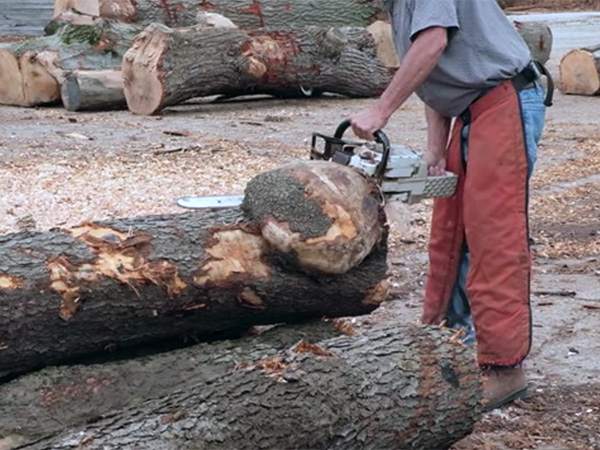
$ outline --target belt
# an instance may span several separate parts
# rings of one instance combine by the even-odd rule
[[[554,85],[552,77],[543,64],[542,64],[537,61],[531,61],[523,70],[511,79],[513,85],[518,92],[528,87],[543,76],[546,76],[547,80],[547,94],[544,103],[544,105],[548,107],[552,106],[553,102]]]
[[[543,64],[542,64],[537,61],[531,61],[525,68],[511,79],[511,82],[517,92],[534,86],[536,81],[541,78],[542,75],[547,77],[547,91],[544,105],[548,107],[553,105],[554,83],[552,77]],[[471,123],[471,115],[470,110],[468,107],[464,112],[459,115],[465,125]],[[474,102],[485,95],[490,90],[494,88],[486,88],[474,101]]]

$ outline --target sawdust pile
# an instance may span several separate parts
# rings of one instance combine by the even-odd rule
[[[24,230],[46,230],[56,226],[72,226],[83,222],[144,215],[178,213],[184,212],[174,204],[176,197],[188,195],[216,195],[242,193],[248,180],[260,172],[277,166],[294,158],[305,158],[305,153],[291,149],[281,152],[281,145],[265,141],[262,149],[250,148],[237,142],[206,136],[194,136],[193,142],[172,146],[156,145],[156,147],[137,152],[121,152],[106,155],[76,150],[73,143],[70,152],[12,159],[0,163],[0,190],[4,193],[0,199],[0,230],[2,234]]]

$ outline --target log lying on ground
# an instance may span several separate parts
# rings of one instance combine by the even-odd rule
[[[588,48],[574,49],[564,55],[560,62],[559,68],[560,72],[560,80],[559,87],[562,93],[569,94],[591,96],[600,95],[600,45]]]
[[[85,111],[119,109],[125,109],[127,105],[124,92],[124,85],[121,72],[120,70],[107,70],[103,71],[75,71],[70,73],[66,76],[61,88],[61,97],[63,105],[68,111]]]
[[[95,70],[120,68],[123,55],[129,47],[134,38],[142,28],[138,25],[123,24],[102,19],[70,14],[56,20],[48,27],[53,34],[28,40],[14,45],[6,49],[0,49],[0,103],[8,105],[23,106],[34,106],[54,103],[60,100],[60,87],[67,73],[73,70]]]
[[[142,32],[124,56],[122,69],[127,102],[130,110],[139,114],[154,114],[171,105],[175,105],[191,98],[216,95],[239,95],[284,92],[301,86],[351,97],[370,97],[380,95],[391,80],[390,70],[377,59],[374,40],[365,28],[330,28],[306,27],[299,29],[244,32],[236,29],[206,28],[173,29],[154,23]]]
[[[472,432],[473,425],[480,415],[481,384],[473,349],[451,339],[451,333],[436,328],[394,325],[368,331],[356,336],[343,336],[323,341],[302,341],[277,354],[254,352],[241,359],[224,374],[212,380],[199,380],[197,385],[150,400],[135,407],[115,412],[90,425],[74,428],[27,446],[30,450],[80,448],[90,449],[157,448],[168,450],[203,449],[207,450],[229,448],[239,450],[262,448],[329,449],[445,449]],[[211,356],[216,360],[229,357],[218,349]],[[13,442],[18,442],[18,435],[12,435]]]
[[[66,429],[93,422],[111,412],[135,407],[148,399],[160,397],[179,391],[185,391],[201,383],[212,383],[229,373],[239,362],[267,358],[302,341],[316,342],[356,331],[345,320],[337,319],[329,321],[314,320],[303,324],[269,327],[265,330],[236,339],[197,344],[187,348],[168,351],[151,347],[155,354],[140,356],[127,352],[127,359],[118,353],[120,360],[106,360],[76,365],[51,367],[19,378],[0,386],[0,442],[9,436],[19,436],[22,442],[32,442],[42,437],[56,434]],[[114,358],[112,352],[107,358]]]
[[[210,1],[200,0],[55,0],[54,14],[57,15],[72,8],[87,14],[127,22],[136,22],[148,25],[152,23],[162,23],[172,27],[190,26],[196,24],[196,14],[200,11],[207,11],[219,13],[227,17],[240,27],[250,29],[262,27],[289,27],[313,25],[318,26],[366,26],[373,22],[382,12],[380,0],[296,0],[292,2],[288,0],[217,0]]]
[[[531,51],[532,58],[544,64],[549,60],[551,54],[553,43],[553,35],[551,29],[547,23],[543,22],[526,22],[512,21],[515,27],[527,44]]]
[[[377,193],[371,183],[349,167],[318,161],[299,161],[259,175],[249,182],[243,212],[237,209],[166,216],[130,218],[40,233],[21,233],[3,236],[0,241],[0,373],[23,371],[114,346],[127,346],[194,333],[208,339],[212,333],[242,330],[252,325],[295,321],[324,316],[333,317],[367,314],[379,306],[388,294],[386,252],[387,226]]]

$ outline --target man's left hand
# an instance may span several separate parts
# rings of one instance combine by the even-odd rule
[[[350,119],[353,131],[357,137],[367,140],[374,140],[374,133],[384,128],[390,118],[383,114],[379,108],[374,107],[370,107],[357,114]]]

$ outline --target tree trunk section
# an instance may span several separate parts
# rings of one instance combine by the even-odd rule
[[[567,94],[590,96],[600,95],[600,45],[589,48],[575,49],[565,54],[561,61],[559,66],[560,74],[560,82],[559,87],[562,93]]]
[[[296,0],[292,2],[288,0],[216,0],[210,1],[200,0],[55,0],[54,14],[57,15],[72,8],[84,13],[125,22],[136,22],[146,25],[153,23],[161,23],[171,27],[182,27],[196,24],[196,14],[202,11],[215,12],[230,18],[239,28],[254,29],[265,27],[280,28],[303,26],[355,26],[366,27],[382,14],[381,1],[375,0]]]
[[[512,21],[515,27],[527,44],[531,52],[533,59],[538,61],[543,64],[546,64],[550,57],[553,44],[553,37],[551,29],[547,23],[543,22],[524,22]]]
[[[245,32],[236,29],[214,28],[171,29],[163,25],[153,24],[141,33],[124,57],[122,70],[125,84],[125,94],[129,109],[135,113],[148,115],[155,114],[168,107],[192,98],[219,94],[231,96],[253,94],[285,92],[303,87],[353,97],[371,97],[379,95],[391,80],[390,71],[377,58],[373,37],[364,29],[345,29],[308,27],[294,30]]]
[[[61,88],[61,96],[62,102],[65,108],[70,111],[99,111],[117,109],[126,109],[127,105],[124,92],[124,87],[121,70],[106,70],[104,71],[75,71],[66,76]]]
[[[244,210],[234,209],[165,216],[138,217],[37,233],[18,233],[0,237],[0,373],[17,373],[114,347],[125,347],[193,334],[207,340],[214,334],[244,330],[253,325],[292,322],[313,318],[361,315],[373,311],[388,296],[386,253],[387,226],[378,195],[369,181],[349,167],[320,161],[301,161],[256,176],[250,183]],[[272,189],[271,196],[259,192],[261,187]]]
[[[66,431],[28,446],[31,450],[79,448],[91,449],[158,448],[165,450],[218,449],[253,450],[257,448],[357,450],[368,449],[445,449],[471,433],[474,423],[480,416],[481,384],[473,349],[453,340],[449,332],[434,328],[395,325],[369,331],[354,337],[344,336],[318,342],[302,341],[275,355],[248,355],[213,382],[201,381],[195,386],[147,401],[136,407],[113,413],[95,423]]]
[[[18,437],[23,442],[33,442],[45,436],[56,434],[67,429],[93,422],[111,412],[133,408],[150,399],[165,396],[177,391],[186,391],[201,383],[213,383],[229,373],[240,361],[255,360],[271,357],[301,341],[314,342],[356,332],[342,318],[331,321],[314,320],[303,324],[268,327],[235,339],[197,344],[186,348],[170,349],[165,345],[151,346],[151,354],[142,354],[130,352],[111,352],[80,365],[52,367],[18,378],[0,386],[0,442],[8,436]]]
[[[130,25],[74,14],[66,14],[46,27],[50,35],[31,39],[15,44],[7,49],[0,50],[0,103],[8,105],[31,107],[59,102],[61,95],[61,85],[66,75],[72,70],[88,70],[119,69],[124,54],[142,27],[135,25]]]

